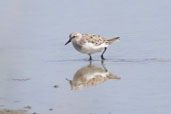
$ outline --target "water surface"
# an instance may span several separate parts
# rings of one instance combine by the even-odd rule
[[[5,109],[26,110],[31,113],[44,114],[58,114],[56,113],[69,114],[123,114],[127,113],[134,114],[171,114],[171,79],[170,75],[171,61],[171,41],[170,37],[171,23],[171,16],[169,12],[171,9],[170,0],[145,0],[141,1],[131,0],[130,1],[116,0],[99,1],[99,0],[76,1],[62,0],[64,1],[32,0],[27,1],[17,0],[9,1],[1,0],[0,5],[0,12],[1,16],[0,21],[0,97],[0,109],[2,113]],[[91,64],[88,60],[88,55],[80,54],[70,45],[64,46],[70,32],[76,32],[95,34],[110,38],[117,36],[121,36],[121,41],[110,46],[104,55],[107,59],[102,65],[100,59],[100,54],[93,55],[93,60]],[[103,76],[109,72],[118,78],[113,79],[109,76]],[[103,75],[95,77],[94,74]]]

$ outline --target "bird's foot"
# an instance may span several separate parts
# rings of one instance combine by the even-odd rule
[[[107,59],[102,56],[104,55],[101,55],[101,60],[105,60]]]

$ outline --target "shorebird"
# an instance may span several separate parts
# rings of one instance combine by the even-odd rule
[[[111,38],[112,39],[107,39],[98,35],[87,34],[83,34],[76,32],[74,32],[69,35],[69,40],[64,44],[66,45],[71,42],[72,42],[73,45],[75,49],[81,53],[88,54],[89,56],[89,60],[92,60],[91,54],[92,54],[103,51],[101,55],[101,59],[103,60],[105,59],[103,55],[104,55],[105,51],[106,51],[108,46],[113,43],[117,41],[119,41],[119,37]]]

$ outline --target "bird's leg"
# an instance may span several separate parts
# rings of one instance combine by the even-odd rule
[[[92,66],[92,61],[90,59],[89,64],[89,66]]]
[[[93,65],[92,64],[92,60],[89,60],[89,64],[88,67],[92,67]]]
[[[101,59],[104,60],[106,59],[103,57],[103,56],[105,52],[107,49],[107,47],[105,47],[104,50],[101,55]]]
[[[102,66],[106,73],[108,71],[104,64],[104,60],[102,60],[101,63]]]
[[[92,59],[91,54],[87,54],[89,55],[89,59],[91,62]]]

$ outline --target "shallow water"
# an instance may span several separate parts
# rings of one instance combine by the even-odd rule
[[[0,109],[2,113],[4,109],[27,110],[31,113],[44,114],[58,114],[56,113],[69,114],[123,114],[127,113],[134,114],[162,114],[171,114],[171,74],[170,70],[171,66],[171,41],[170,37],[171,23],[171,16],[169,12],[171,8],[170,0],[159,1],[161,0],[148,0],[138,1],[134,0],[128,1],[115,0],[99,1],[97,0],[77,1],[62,0],[64,1],[32,0],[27,1],[17,0],[9,1],[1,0],[0,5],[0,54]],[[91,64],[88,60],[88,56],[75,51],[71,44],[66,46],[63,46],[68,39],[68,34],[74,31],[85,33],[97,34],[109,38],[116,36],[121,36],[121,41],[109,47],[104,56],[108,59],[102,64],[100,60],[100,54],[93,55],[93,60]],[[103,77],[93,77],[93,74],[103,74]],[[112,76],[104,76],[107,73],[114,75]]]

